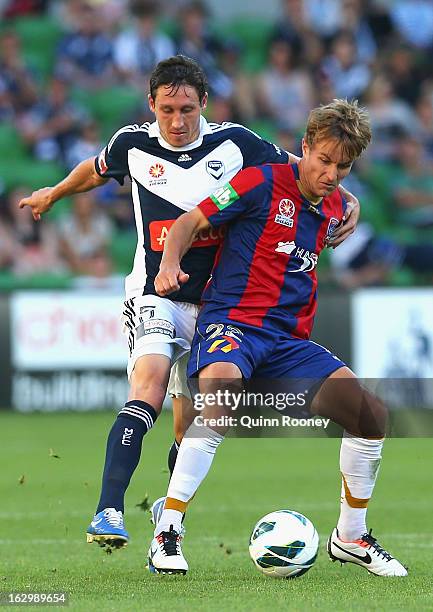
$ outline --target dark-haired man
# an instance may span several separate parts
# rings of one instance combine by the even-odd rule
[[[202,115],[207,103],[206,78],[200,66],[190,58],[176,56],[158,63],[150,78],[149,105],[157,119],[153,124],[131,125],[119,129],[98,157],[83,161],[58,185],[41,189],[21,201],[20,206],[30,206],[36,221],[60,198],[100,186],[110,177],[122,184],[126,174],[130,176],[138,239],[133,269],[125,284],[124,330],[128,333],[129,350],[128,373],[130,388],[128,401],[120,411],[108,437],[101,495],[95,515],[87,531],[88,541],[118,547],[127,543],[129,537],[123,523],[124,495],[132,475],[139,462],[143,437],[151,428],[160,412],[167,388],[171,365],[190,348],[202,291],[209,277],[221,232],[208,231],[200,234],[183,260],[184,271],[191,276],[189,282],[168,299],[157,296],[154,283],[159,268],[166,234],[176,218],[193,207],[215,189],[221,187],[243,168],[264,163],[289,163],[289,154],[278,147],[263,140],[246,128],[235,124],[209,124]],[[334,240],[335,246],[352,232],[358,216],[356,209]],[[185,426],[178,417],[175,429],[179,443]],[[177,454],[176,441],[170,452],[171,468]],[[187,393],[181,388],[174,391],[180,395]]]

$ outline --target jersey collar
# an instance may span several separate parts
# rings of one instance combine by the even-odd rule
[[[187,151],[201,146],[204,136],[213,133],[208,123],[204,117],[200,115],[200,130],[199,137],[193,142],[183,147],[175,147],[166,142],[161,135],[159,127],[157,121],[153,122],[149,127],[148,134],[150,138],[157,138],[160,146],[166,149],[174,151]]]

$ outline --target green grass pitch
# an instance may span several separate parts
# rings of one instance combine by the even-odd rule
[[[184,550],[190,564],[188,576],[153,576],[144,568],[152,530],[147,515],[137,506],[148,493],[150,500],[166,492],[166,451],[172,439],[170,414],[165,412],[144,443],[141,463],[127,493],[126,524],[132,538],[127,548],[108,555],[96,545],[85,544],[85,532],[97,502],[106,436],[114,417],[113,413],[22,415],[0,412],[0,500],[0,591],[69,591],[71,609],[87,611],[94,610],[220,610],[433,610],[433,491],[431,476],[433,457],[433,439],[391,439],[386,442],[383,463],[369,513],[369,523],[382,544],[411,569],[407,579],[382,579],[370,575],[359,567],[329,562],[325,550],[326,538],[337,519],[339,495],[338,439],[227,439],[220,448],[210,474],[189,509]],[[271,579],[260,575],[249,560],[247,541],[253,525],[264,513],[283,508],[295,509],[309,516],[321,535],[320,554],[314,567],[302,578],[290,581]]]

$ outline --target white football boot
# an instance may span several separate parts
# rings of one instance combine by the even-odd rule
[[[158,525],[162,515],[164,508],[164,506],[166,499],[165,495],[164,497],[161,497],[154,501],[149,510],[150,514],[150,521],[154,526]],[[186,530],[182,521],[182,527],[179,535],[183,538]],[[183,517],[182,520],[183,522]]]
[[[170,530],[160,532],[152,541],[148,554],[149,569],[152,573],[167,574],[185,574],[188,570],[188,564],[182,553],[181,545],[182,535],[174,530],[172,525],[170,525]]]
[[[406,568],[396,559],[380,546],[375,538],[371,535],[371,531],[362,535],[360,539],[354,541],[348,542],[341,540],[337,529],[335,528],[328,540],[327,549],[329,556],[332,561],[348,562],[357,564],[364,568],[372,574],[380,576],[407,576],[408,572]]]

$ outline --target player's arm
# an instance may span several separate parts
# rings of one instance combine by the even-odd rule
[[[165,241],[163,254],[158,274],[155,279],[155,288],[158,295],[165,296],[179,290],[181,285],[185,283],[189,279],[189,275],[183,272],[180,266],[181,259],[189,249],[194,239],[198,232],[211,226],[208,220],[198,207],[180,216],[174,223],[169,232]]]
[[[341,185],[339,185],[338,189],[347,202],[346,205],[346,210],[343,217],[342,222],[335,231],[332,236],[332,240],[328,240],[328,246],[334,248],[341,244],[346,239],[355,231],[360,217],[360,204],[358,198]]]
[[[42,214],[51,209],[55,202],[65,197],[75,194],[88,191],[107,182],[108,179],[102,177],[96,172],[95,165],[95,158],[93,157],[83,161],[72,170],[69,175],[56,185],[51,187],[45,187],[35,191],[28,197],[23,198],[19,203],[19,207],[29,206],[32,211],[33,217],[36,221],[40,220]]]

